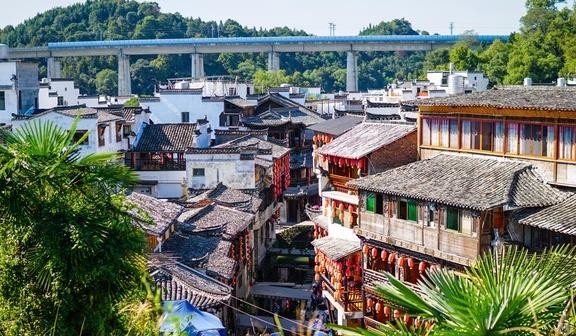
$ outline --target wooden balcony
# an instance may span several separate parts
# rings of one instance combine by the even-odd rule
[[[350,177],[329,174],[329,179],[333,187],[338,191],[346,192],[350,190],[346,185],[346,183],[354,179]]]
[[[339,300],[336,300],[343,306],[345,311],[348,312],[363,311],[363,306],[362,291],[361,287],[357,287],[346,290],[343,290],[341,296]],[[336,290],[332,285],[327,277],[323,273],[321,276],[322,281],[325,285],[326,291],[333,297]]]
[[[379,283],[388,284],[389,282],[386,276],[383,272],[376,271],[369,269],[364,269],[364,287],[366,292],[375,295],[380,296],[376,289],[375,283]],[[419,294],[421,293],[419,286],[404,281],[403,284],[410,288],[415,292]]]

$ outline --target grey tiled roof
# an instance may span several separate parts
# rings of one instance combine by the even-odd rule
[[[315,112],[296,102],[277,93],[270,93],[258,100],[257,115],[252,117],[246,118],[243,122],[248,125],[261,126],[276,126],[285,124],[290,122],[295,123],[300,123],[309,126],[322,121],[323,119]]]
[[[212,204],[205,207],[198,211],[192,211],[183,213],[180,219],[184,223],[183,225],[186,229],[196,233],[206,232],[223,233],[225,238],[232,238],[247,228],[254,218],[254,215],[240,211],[215,204]]]
[[[372,152],[400,139],[413,132],[416,132],[416,126],[412,124],[397,123],[365,122],[356,126],[331,142],[323,146],[319,150],[319,154],[336,156],[345,158],[356,159],[364,157]]]
[[[519,223],[565,234],[576,236],[576,194],[555,205],[542,209],[533,211],[532,213],[524,213],[518,220]]]
[[[332,135],[337,137],[341,135],[351,129],[355,126],[363,121],[363,117],[350,115],[349,115],[338,118],[326,120],[313,125],[308,127],[308,129],[318,132]]]
[[[183,207],[177,204],[152,197],[143,194],[132,192],[127,198],[128,204],[134,206],[130,211],[130,213],[144,230],[151,234],[162,236],[171,224],[176,222],[178,217],[183,210]]]
[[[407,103],[422,106],[449,106],[472,107],[509,108],[513,109],[546,110],[576,111],[576,88],[570,87],[530,87],[521,86],[517,87],[500,88],[467,94],[425,99],[409,102]]]
[[[361,244],[357,241],[352,241],[326,236],[312,241],[312,245],[317,248],[329,258],[332,260],[338,260],[358,251],[361,249]]]
[[[230,188],[221,183],[219,183],[216,187],[190,199],[190,202],[196,203],[205,200],[211,200],[217,203],[216,204],[235,209],[241,211],[251,213],[257,213],[262,202],[262,198],[258,197],[256,189],[240,190]]]
[[[258,148],[259,153],[266,154],[270,151],[272,154],[273,158],[279,158],[291,151],[289,149],[265,140],[255,137],[251,135],[246,135],[213,147],[214,148],[225,148],[248,147],[254,147]]]
[[[200,309],[215,308],[228,301],[231,295],[231,288],[202,273],[202,271],[190,268],[178,263],[170,263],[151,269],[151,274],[155,285],[161,292],[161,298],[164,300],[187,300]]]
[[[168,255],[172,255],[179,262],[189,267],[204,269],[209,273],[228,279],[232,278],[236,269],[236,261],[228,256],[231,246],[231,242],[224,240],[221,235],[207,235],[189,232],[183,230],[173,235],[163,244],[162,253]]]
[[[442,154],[430,159],[419,161],[380,173],[349,182],[348,185],[364,190],[420,200],[436,202],[447,205],[478,210],[485,210],[504,205],[523,207],[545,206],[554,204],[565,198],[566,194],[546,184],[531,165],[516,161],[492,159],[458,155],[450,155]]]
[[[196,129],[196,124],[188,123],[179,123],[177,124],[152,124],[145,126],[141,135],[136,145],[132,150],[136,152],[160,152],[164,151],[171,152],[184,152],[188,148],[193,146],[194,133]]]

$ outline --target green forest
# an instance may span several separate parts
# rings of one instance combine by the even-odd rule
[[[360,90],[381,88],[392,82],[424,78],[426,71],[447,69],[451,61],[457,70],[483,70],[494,84],[520,84],[525,77],[531,77],[535,83],[552,83],[558,76],[573,77],[576,69],[576,11],[557,0],[526,0],[526,14],[521,18],[521,30],[512,34],[508,42],[497,41],[490,45],[482,45],[474,41],[474,32],[467,32],[467,37],[450,49],[440,49],[429,52],[379,52],[361,53],[358,60]],[[7,26],[0,30],[0,42],[13,47],[41,46],[54,41],[65,41],[210,37],[272,36],[307,35],[305,31],[284,27],[266,29],[244,26],[230,18],[224,22],[204,21],[199,18],[186,18],[177,13],[162,13],[159,5],[153,2],[143,3],[126,0],[89,0],[84,3],[47,11],[15,27]],[[281,58],[281,71],[274,74],[265,71],[267,55],[226,53],[218,55],[205,55],[205,71],[207,75],[230,75],[247,80],[254,80],[257,88],[283,83],[305,86],[321,86],[326,93],[345,89],[345,54],[333,52],[318,53],[282,53]],[[116,90],[116,56],[65,58],[62,68],[63,76],[74,79],[85,94],[114,94]],[[156,83],[165,82],[167,78],[190,77],[190,55],[158,55],[131,59],[132,88],[134,93],[151,94]],[[429,32],[417,30],[406,20],[402,18],[367,26],[358,35],[417,34],[429,34]],[[45,60],[37,60],[41,63],[40,76],[46,76]]]

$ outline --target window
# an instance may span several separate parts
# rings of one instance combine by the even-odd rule
[[[417,213],[417,203],[413,201],[400,200],[399,202],[398,200],[398,218],[400,219],[412,221],[417,221],[418,218]]]
[[[516,123],[508,123],[506,127],[507,127],[507,138],[508,144],[507,153],[514,154],[518,154],[518,124]]]
[[[434,215],[434,211],[429,205],[428,208],[428,220],[426,224],[426,226],[431,227],[435,227]]]
[[[375,198],[376,206],[376,211],[374,211],[378,214],[384,214],[383,211],[383,199],[382,194],[376,194],[376,200]]]
[[[554,151],[554,126],[546,126],[539,124],[520,124],[519,131],[519,154],[533,156],[542,156],[553,157]]]
[[[254,160],[254,154],[240,154],[240,160]]]
[[[59,106],[63,106],[64,104],[64,100],[62,96],[58,96],[57,99],[57,105]]]
[[[465,120],[462,123],[462,149],[480,149],[480,131],[481,127],[479,121]]]
[[[181,120],[183,123],[187,123],[190,122],[190,117],[189,112],[181,112]]]
[[[72,140],[75,144],[76,143],[87,133],[87,130],[77,130],[73,136]],[[86,136],[86,138],[82,141],[81,145],[88,145],[88,136]]]
[[[122,124],[120,122],[116,122],[115,124],[116,130],[116,142],[118,142],[122,141]]]
[[[482,144],[481,149],[484,150],[489,151],[493,151],[494,149],[493,137],[494,135],[494,126],[493,122],[488,122],[484,121],[486,122],[482,122]]]
[[[376,195],[372,193],[371,193],[367,195],[366,204],[366,211],[371,212],[375,212],[376,208]]]
[[[6,110],[5,97],[5,91],[0,91],[0,110]]]
[[[476,228],[474,225],[474,218],[471,212],[467,211],[460,210],[455,208],[446,208],[446,229],[451,230],[457,231],[461,233],[470,235],[476,232]]]
[[[193,168],[192,173],[193,176],[197,177],[201,177],[205,176],[205,169],[203,168]]]
[[[98,128],[98,145],[101,146],[105,146],[105,134],[106,126],[104,125],[100,125]]]
[[[438,118],[432,119],[424,117],[422,125],[422,145],[430,145],[448,148],[458,148],[458,120],[454,119],[442,119]]]
[[[452,230],[459,231],[459,220],[458,216],[459,214],[457,209],[453,208],[447,208],[446,215],[446,229]]]
[[[572,126],[560,126],[559,131],[559,153],[558,155],[559,159],[570,160],[576,160],[576,127]]]

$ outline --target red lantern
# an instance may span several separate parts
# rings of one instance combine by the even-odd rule
[[[370,308],[372,307],[373,303],[372,299],[370,298],[368,298],[367,301],[367,307]]]
[[[346,275],[347,277],[351,277],[353,274],[351,267],[350,269],[349,267],[346,271]]]
[[[314,271],[315,269],[315,273],[320,273],[320,266],[315,266]]]
[[[362,251],[364,255],[368,255],[369,251],[369,247],[366,245],[364,245],[362,249]]]
[[[354,206],[353,205],[349,205],[348,208],[348,212],[352,213],[353,211],[354,213]]]
[[[393,264],[395,262],[396,258],[396,254],[394,253],[393,253],[389,255],[388,262],[389,264]]]
[[[393,317],[394,315],[394,319],[398,319],[399,318],[401,314],[399,310],[394,310]]]
[[[408,261],[408,265],[409,269],[413,270],[415,266],[415,262],[413,258],[409,258]]]
[[[346,258],[346,266],[348,267],[352,267],[353,265],[353,260],[352,258],[348,258],[347,260]]]
[[[364,164],[363,159],[359,159],[361,160],[358,160],[358,169],[362,169],[364,168]]]
[[[375,258],[378,256],[378,249],[376,248],[372,248],[371,253],[372,257]]]
[[[315,282],[320,282],[321,278],[319,274],[317,274],[319,273],[315,274],[315,278],[314,276]]]
[[[391,312],[391,308],[389,306],[385,306],[387,307],[384,307],[384,315],[388,317],[389,315],[390,317]]]
[[[410,325],[411,324],[411,320],[412,320],[410,316],[407,314],[405,314],[404,317],[404,322],[406,325]]]
[[[344,204],[342,203],[340,203],[338,208],[339,208],[340,211],[343,211],[344,209]]]
[[[314,135],[313,138],[313,142],[316,143],[317,141],[318,140],[316,135]]]
[[[381,253],[381,260],[385,262],[388,258],[388,253],[387,251],[383,249]]]
[[[401,256],[398,261],[399,266],[401,267],[405,267],[406,265],[406,258],[403,256]]]
[[[420,273],[424,273],[427,267],[427,263],[425,261],[421,261],[419,264],[419,271]]]
[[[375,306],[375,309],[377,313],[380,313],[381,312],[383,307],[382,303],[378,302],[377,302]]]

